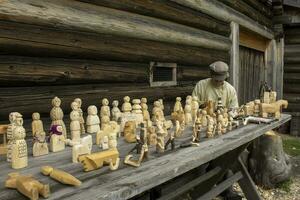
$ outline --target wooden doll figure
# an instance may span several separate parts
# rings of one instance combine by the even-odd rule
[[[137,124],[139,124],[143,122],[143,116],[142,112],[141,108],[142,110],[141,104],[140,106],[141,100],[139,99],[133,99],[132,102],[133,104],[132,109],[132,113],[135,115],[136,119],[137,120],[135,120]]]
[[[163,153],[165,149],[165,145],[164,138],[166,133],[165,132],[165,131],[163,127],[163,122],[158,120],[156,120],[156,124],[157,130],[156,129],[157,137],[156,152],[161,153]]]
[[[121,117],[121,112],[119,108],[118,109],[119,101],[115,100],[112,102],[112,106],[113,106],[111,113],[112,111],[112,120],[116,122],[118,122],[120,117]]]
[[[52,100],[52,105],[53,107],[50,112],[50,116],[52,121],[51,126],[54,125],[58,125],[62,126],[62,131],[64,138],[68,138],[67,137],[66,127],[65,124],[63,120],[64,114],[60,106],[61,105],[61,101],[58,97],[54,97]]]
[[[260,105],[261,103],[259,99],[255,99],[257,100],[254,100],[254,116],[258,116],[256,117],[260,116]]]
[[[101,118],[105,116],[108,116],[110,121],[110,111],[109,102],[107,98],[103,98],[102,100],[102,104],[100,112],[100,116]]]
[[[159,103],[160,101],[161,109],[164,116],[164,108],[163,99],[158,99]]]
[[[184,107],[185,117],[185,121],[186,125],[191,124],[192,122],[192,116],[191,112],[192,112],[191,104],[191,100],[192,99],[188,98],[186,100],[185,109]]]
[[[147,99],[148,98],[142,98],[141,101],[142,112],[143,116],[143,120],[145,121],[149,121],[150,119],[150,115],[148,110]]]
[[[217,133],[218,135],[222,135],[223,123],[224,119],[223,121],[223,116],[220,110],[218,110],[217,113]]]
[[[98,111],[96,106],[95,105],[91,105],[90,107],[89,105],[87,112],[88,110],[88,114],[86,122],[87,128],[87,133],[94,134],[92,133],[97,133],[100,129],[100,120],[98,115],[97,114]]]
[[[206,110],[202,110],[201,113],[201,119],[202,127],[207,127],[208,125],[208,118],[207,111]]]
[[[128,113],[126,114],[131,113],[132,107],[130,101],[130,97],[129,96],[125,96],[123,99],[124,103],[122,105],[122,112],[124,113]]]
[[[73,110],[70,114],[70,121],[71,119],[70,125],[71,139],[71,143],[68,144],[72,146],[75,144],[79,144],[80,143],[81,133],[80,117],[80,113],[78,111],[78,104],[76,102],[72,102],[71,106]]]
[[[112,149],[117,148],[117,132],[110,132],[108,135],[108,145],[109,149]]]
[[[16,119],[16,125],[12,133],[14,140],[12,144],[12,159],[11,157],[12,164],[12,168],[14,169],[18,169],[26,167],[28,164],[28,160],[27,145],[25,140],[26,134],[25,130],[23,127],[23,120],[22,115],[18,115]]]
[[[13,112],[9,114],[9,118],[10,124],[8,125],[7,132],[7,137],[8,141],[7,146],[7,162],[11,162],[12,152],[12,144],[14,141],[13,135],[13,131],[16,125],[16,121],[17,117],[21,117],[21,114],[17,112]]]
[[[85,122],[82,109],[81,108],[82,104],[82,100],[79,98],[77,98],[73,101],[76,102],[78,105],[78,111],[80,115],[80,120],[81,134],[85,134]]]
[[[213,118],[214,117],[212,117],[208,115],[208,122],[207,131],[207,135],[206,133],[207,138],[213,138],[215,133],[215,126],[216,128],[215,122]]]
[[[49,152],[48,145],[46,139],[46,133],[43,131],[39,132],[36,132],[34,137],[33,138],[34,143],[33,144],[33,155],[34,157],[38,156],[47,155]]]
[[[12,173],[8,174],[8,177],[6,181],[5,182],[5,187],[10,188],[16,189],[21,193],[27,197],[32,200],[37,200],[39,199],[39,195],[41,195],[45,198],[48,198],[50,194],[50,188],[48,184],[46,185],[44,185],[35,179],[33,177],[29,176],[20,175],[19,173],[15,172],[16,173]]]
[[[182,111],[183,113],[183,108],[181,102],[181,97],[176,97],[176,100],[173,111],[176,112],[181,112]]]
[[[199,114],[194,123],[193,130],[192,142],[196,143],[200,142],[201,133],[202,121],[202,116]]]
[[[32,135],[33,137],[37,134],[36,133],[44,132],[43,123],[40,119],[40,114],[36,112],[32,114],[32,120],[33,118],[32,125]]]
[[[62,131],[63,131],[63,127],[59,125],[52,125],[50,128],[50,151],[55,152],[61,151],[65,149],[65,138]]]
[[[198,98],[195,96],[193,96],[192,98],[191,109],[192,115],[192,119],[194,122],[197,116],[197,113],[199,109],[199,107]]]
[[[161,103],[159,101],[155,101],[154,104],[154,106],[152,112],[152,116],[153,120],[151,121],[155,121],[157,120],[161,121],[165,121],[165,116],[164,118],[163,111],[161,109]]]

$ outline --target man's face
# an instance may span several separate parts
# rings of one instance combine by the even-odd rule
[[[212,77],[212,82],[215,87],[220,87],[224,84],[224,80],[217,80],[213,78]]]

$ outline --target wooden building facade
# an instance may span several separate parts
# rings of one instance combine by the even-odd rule
[[[30,118],[32,112],[38,112],[47,117],[51,108],[51,99],[55,96],[62,98],[62,107],[65,113],[69,113],[71,101],[78,96],[83,99],[83,111],[90,105],[100,106],[102,98],[107,98],[111,101],[117,98],[121,103],[123,97],[127,95],[133,98],[147,97],[150,105],[157,98],[163,98],[166,110],[170,110],[177,96],[185,97],[191,93],[196,82],[209,76],[208,65],[213,62],[219,60],[227,62],[230,66],[231,77],[229,81],[238,89],[241,104],[258,96],[259,85],[266,80],[273,88],[277,90],[280,98],[282,94],[283,38],[277,38],[273,30],[273,16],[271,1],[247,0],[234,1],[230,0],[118,0],[11,0],[0,2],[0,86],[0,114],[1,120],[7,120],[9,112],[17,111]],[[150,62],[159,63],[176,63],[176,84],[171,86],[151,86],[149,82],[151,73]]]

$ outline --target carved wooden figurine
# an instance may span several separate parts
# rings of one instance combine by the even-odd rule
[[[269,117],[269,114],[271,117],[275,117],[275,119],[280,119],[281,115],[281,112],[282,108],[287,108],[288,106],[288,101],[284,100],[279,100],[274,103],[267,104],[263,103],[261,103],[260,108],[261,112],[261,116],[265,118]]]
[[[156,146],[157,142],[157,135],[155,129],[155,127],[153,126],[149,126],[148,124],[147,131],[147,137],[148,145],[152,146]]]
[[[41,132],[36,132],[34,137],[33,138],[33,156],[38,156],[47,155],[49,152],[48,145],[46,139],[46,133],[43,131],[39,131]]]
[[[80,119],[80,114],[78,110],[78,104],[76,102],[72,102],[71,105],[72,110],[70,114],[70,124],[71,140],[66,140],[67,144],[71,146],[75,145],[80,143],[81,130]]]
[[[55,152],[61,151],[65,149],[65,138],[62,131],[63,131],[63,127],[59,125],[52,125],[50,128],[50,141],[49,148],[50,146],[50,151]]]
[[[74,103],[75,101],[78,105],[78,111],[80,115],[80,122],[81,134],[85,134],[85,122],[82,109],[81,108],[82,104],[82,100],[80,98],[76,98],[75,100],[74,98]]]
[[[195,120],[197,116],[197,113],[199,109],[199,106],[198,99],[195,95],[194,97],[193,95],[191,105],[192,120],[192,121],[196,121]]]
[[[100,147],[105,149],[105,146],[102,146],[102,145],[107,143],[108,145],[108,141],[104,141],[102,140],[106,140],[105,137],[106,136],[108,140],[109,138],[109,134],[112,133],[116,135],[118,135],[120,131],[120,125],[116,124],[118,123],[114,121],[110,121],[108,125],[109,126],[107,126],[102,130],[98,131],[98,133],[96,135],[96,144],[100,146]]]
[[[18,169],[26,167],[28,164],[28,156],[27,145],[25,140],[26,134],[25,130],[23,127],[23,120],[22,115],[17,115],[15,126],[12,132],[12,134],[14,139],[12,143],[12,153],[11,160],[12,168],[14,169]]]
[[[49,176],[55,180],[61,183],[74,186],[79,186],[81,185],[81,181],[77,179],[77,178],[70,174],[64,171],[57,169],[54,168],[50,166],[43,166],[41,169],[41,173],[46,176]]]
[[[201,133],[202,123],[202,113],[201,115],[199,111],[198,116],[195,121],[193,127],[193,131],[192,142],[193,142],[197,143],[200,142]]]
[[[171,114],[171,118],[173,122],[176,126],[175,129],[176,127],[175,135],[176,137],[180,137],[185,128],[185,115],[183,111],[180,111],[176,112],[172,112]],[[177,123],[179,123],[179,127],[178,125]]]
[[[141,104],[140,106],[141,100],[139,99],[133,99],[132,102],[133,103],[132,110],[132,114],[135,114],[136,116],[136,123],[139,124],[143,122],[143,116],[142,112],[141,108],[142,110]]]
[[[29,176],[20,175],[19,173],[15,172],[16,173],[12,173],[8,174],[8,178],[5,182],[5,187],[10,188],[16,189],[21,193],[27,197],[32,200],[37,200],[39,199],[39,195],[43,196],[44,198],[48,198],[50,194],[50,188],[48,184],[45,185],[41,183],[35,179],[33,177]]]
[[[125,96],[123,99],[124,103],[122,105],[122,112],[125,113],[130,113],[132,109],[132,107],[130,101],[130,97],[129,96]]]
[[[206,134],[207,138],[213,138],[215,134],[216,125],[213,117],[212,117],[208,115],[208,121],[207,132]]]
[[[135,167],[139,167],[141,163],[143,160],[148,158],[148,149],[147,134],[147,130],[144,124],[142,123],[141,125],[140,136],[138,140],[137,141],[137,145],[128,153],[130,154],[125,157],[124,163]],[[130,159],[134,156],[129,153],[134,152],[132,151],[136,150],[138,155],[139,153],[140,155],[138,159],[139,160],[132,160]]]
[[[115,132],[110,132],[108,135],[108,143],[109,149],[117,148],[117,133]]]
[[[4,135],[3,136],[2,144],[0,144],[0,155],[4,155],[7,154],[7,142],[6,137],[8,125],[0,125],[0,135]]]
[[[163,126],[163,122],[158,120],[156,120],[156,125],[157,129],[156,131],[157,137],[156,152],[161,153],[163,153],[165,149],[165,145],[164,138],[166,134],[166,131]]]
[[[131,143],[136,142],[136,123],[133,121],[128,121],[125,123],[124,132],[124,137],[127,142]]]
[[[163,99],[158,99],[158,100],[160,103],[161,108],[163,116],[164,114],[164,108]]]
[[[227,108],[224,108],[223,113],[223,122],[222,133],[225,134],[226,133],[229,122],[229,117]]]
[[[78,144],[73,145],[72,150],[72,161],[73,163],[77,163],[78,161],[78,157],[81,155],[91,154],[92,146],[93,145],[92,140],[92,136],[90,135],[88,135],[80,139],[80,143]]]
[[[105,135],[102,140],[101,145],[102,149],[105,150],[109,149],[109,140],[107,135]]]
[[[62,132],[64,137],[67,138],[67,135],[66,128],[65,124],[63,120],[64,114],[60,106],[61,105],[61,101],[58,97],[54,97],[52,100],[52,105],[53,107],[50,112],[50,116],[52,121],[51,126],[54,125],[58,125],[62,126]]]
[[[104,151],[95,153],[88,155],[83,155],[79,157],[79,160],[82,165],[83,165],[84,171],[90,171],[95,170],[100,168],[104,165],[109,165],[109,166],[111,170],[115,170],[118,169],[119,165],[120,158],[119,157],[119,153],[117,149],[115,148]]]
[[[181,97],[176,97],[176,100],[173,111],[175,112],[179,112],[184,110],[183,109],[181,102]]]
[[[21,114],[17,112],[11,112],[9,115],[9,119],[10,123],[7,128],[7,137],[8,141],[7,146],[7,162],[11,162],[12,152],[12,143],[14,142],[13,133],[13,129],[15,128],[16,124],[16,120],[18,116],[21,116]]]
[[[201,109],[201,120],[202,126],[203,128],[208,126],[208,118],[207,111],[203,109],[202,111]]]
[[[110,121],[110,110],[109,103],[108,99],[104,98],[102,101],[101,112],[100,110],[101,124],[101,129],[103,130],[105,127],[106,125],[107,127]]]
[[[158,120],[161,121],[165,121],[164,113],[163,112],[161,108],[161,103],[159,101],[155,101],[154,104],[154,106],[152,112],[152,121],[156,122],[154,121]]]
[[[260,116],[260,105],[261,103],[259,99],[255,99],[257,100],[254,100],[254,116],[258,116],[256,117]]]
[[[150,119],[150,115],[148,110],[147,99],[148,98],[142,98],[141,101],[142,112],[143,116],[143,120],[145,121],[149,121]]]
[[[33,120],[31,125],[32,129],[32,135],[33,137],[37,134],[35,133],[44,132],[43,123],[40,118],[40,114],[36,112],[32,114],[32,120]]]
[[[223,123],[223,116],[220,110],[218,110],[217,113],[217,133],[218,135],[222,135]]]
[[[185,121],[186,125],[191,124],[192,122],[192,112],[191,114],[192,110],[191,103],[192,103],[191,98],[187,98],[186,100],[185,109],[184,107],[185,117]]]
[[[277,92],[273,91],[270,92],[270,98],[269,96],[270,102],[271,103],[275,103],[277,98]]]
[[[212,116],[215,112],[215,102],[211,100],[209,100],[208,102],[207,100],[207,105],[205,109],[206,110],[208,115]]]
[[[88,107],[88,114],[86,122],[87,128],[87,133],[94,134],[92,133],[97,133],[100,129],[100,120],[98,115],[97,114],[98,111],[96,106],[94,105],[92,105]]]
[[[119,101],[115,100],[112,102],[113,109],[112,107],[111,113],[112,111],[112,120],[116,122],[119,122],[119,118],[121,117],[121,112],[119,108],[118,109]]]

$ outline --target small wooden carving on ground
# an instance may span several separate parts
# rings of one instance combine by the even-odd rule
[[[83,165],[84,171],[90,171],[95,170],[100,168],[104,165],[109,165],[109,166],[111,170],[115,170],[118,169],[119,165],[120,158],[119,157],[119,153],[117,149],[115,147],[114,149],[110,149],[105,151],[89,154],[91,155],[83,155],[79,157],[79,162]]]
[[[92,105],[88,107],[88,114],[86,122],[87,128],[87,133],[94,134],[92,133],[97,133],[100,129],[100,119],[98,115],[97,116],[98,111],[96,106],[94,105]]]
[[[43,166],[41,169],[41,173],[44,175],[49,176],[55,180],[61,183],[74,186],[79,186],[81,185],[81,181],[77,179],[77,178],[70,174],[64,171],[57,169],[54,168],[50,166]]]
[[[67,133],[65,124],[63,120],[64,114],[60,106],[61,105],[61,101],[58,97],[54,97],[52,100],[52,105],[53,107],[50,112],[50,117],[52,121],[51,126],[54,125],[60,125],[62,128],[62,132],[65,139],[67,138]]]
[[[20,174],[16,172],[17,173],[12,173],[8,174],[8,178],[5,182],[5,187],[10,188],[16,189],[21,193],[27,197],[32,200],[37,200],[39,199],[39,195],[43,196],[44,198],[48,198],[50,194],[50,188],[48,184],[45,185],[41,183],[37,180],[30,176],[20,175]]]
[[[62,131],[63,131],[63,127],[59,125],[52,125],[50,128],[50,141],[49,148],[50,146],[50,151],[55,152],[61,151],[65,149],[65,138]]]
[[[92,137],[91,135],[87,135],[80,139],[80,143],[79,144],[75,144],[72,148],[72,161],[73,163],[77,163],[78,161],[78,157],[81,155],[91,154],[92,146]]]
[[[23,121],[22,114],[21,116],[20,114],[16,116],[15,126],[12,132],[13,141],[11,145],[12,150],[11,153],[12,153],[11,160],[12,168],[14,169],[18,169],[26,167],[28,164],[28,155],[27,144],[25,140],[26,134],[25,130],[23,126]]]
[[[82,100],[80,98],[76,98],[75,100],[74,98],[74,103],[75,101],[78,105],[78,111],[80,115],[80,122],[81,134],[85,134],[85,122],[82,109],[81,107],[82,105]]]

